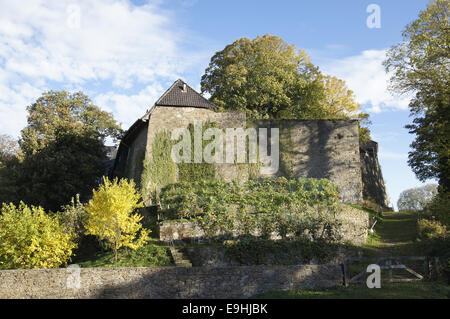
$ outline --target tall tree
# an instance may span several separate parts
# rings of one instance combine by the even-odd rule
[[[103,164],[107,159],[104,145],[106,138],[120,138],[121,130],[111,114],[103,111],[93,104],[87,96],[80,92],[72,94],[64,91],[45,92],[35,103],[27,107],[28,113],[28,124],[21,132],[20,146],[23,153],[23,159],[13,167],[14,181],[17,188],[15,202],[22,200],[28,204],[39,205],[51,210],[57,210],[63,205],[68,203],[73,196],[80,194],[81,199],[86,200],[104,172]]]
[[[367,127],[370,123],[368,114],[361,111],[361,105],[357,102],[353,91],[348,88],[345,81],[330,75],[322,75],[320,78],[323,88],[323,96],[320,102],[319,113],[315,117],[317,118],[319,114],[321,118],[336,118],[340,119],[351,118],[357,118],[360,120],[359,129],[359,134],[360,144],[364,144],[371,140],[370,131],[368,127]]]
[[[418,211],[423,210],[433,199],[437,193],[437,184],[429,184],[424,186],[405,190],[401,193],[397,202],[397,206],[399,211],[405,210]]]
[[[245,110],[251,118],[280,118],[289,119],[294,118],[311,119],[334,118],[356,118],[367,119],[367,114],[361,113],[359,104],[355,101],[353,92],[347,88],[346,82],[332,76],[324,76],[311,62],[306,52],[286,43],[283,39],[266,34],[253,40],[242,38],[227,46],[212,57],[209,65],[202,77],[201,86],[202,93],[210,93],[210,100],[223,109],[230,109]],[[367,128],[361,131],[366,139],[370,138]]]
[[[56,139],[58,132],[75,132],[84,133],[103,142],[108,137],[116,139],[120,137],[121,129],[111,114],[103,111],[93,104],[89,97],[81,92],[71,93],[64,91],[49,91],[43,93],[41,97],[34,103],[27,107],[28,115],[28,125],[22,130],[21,135],[20,145],[24,153],[27,155],[33,154],[43,148]]]
[[[410,103],[410,112],[414,119],[412,124],[406,126],[416,137],[411,145],[412,149],[409,154],[409,165],[421,181],[433,178],[439,179],[440,195],[450,192],[450,122],[450,88],[449,84],[450,74],[450,35],[449,18],[450,0],[435,0],[429,2],[426,10],[420,12],[418,19],[407,25],[403,33],[403,41],[391,48],[384,63],[387,72],[392,72],[391,83],[391,90],[398,93],[413,93],[414,97]]]
[[[295,46],[287,44],[282,38],[267,35],[253,39],[242,38],[227,46],[212,57],[209,65],[202,77],[201,84],[202,93],[210,93],[211,101],[223,109],[230,109],[245,110],[250,117],[256,118],[281,117],[288,118],[304,116],[304,105],[311,105],[317,106],[319,97],[323,92],[320,81],[320,73],[317,68],[312,65],[305,51],[301,50],[296,50]]]
[[[18,155],[20,150],[19,147],[18,141],[11,136],[7,134],[0,134],[0,166],[12,158],[17,156]]]
[[[0,204],[11,199],[15,198],[14,194],[16,193],[17,189],[14,176],[15,170],[20,158],[21,158],[21,154],[19,146],[18,141],[11,136],[6,134],[1,134],[0,137]]]

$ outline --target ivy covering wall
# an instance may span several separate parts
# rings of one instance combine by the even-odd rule
[[[169,184],[177,182],[177,165],[173,161],[171,157],[171,151],[173,144],[170,133],[164,131],[156,133],[152,145],[152,159],[149,161],[144,159],[143,164],[143,169],[141,177],[141,193],[142,197],[146,203],[151,204],[153,203],[160,189]]]
[[[215,179],[215,168],[213,164],[205,163],[194,163],[194,127],[191,123],[188,128],[191,136],[191,163],[175,163],[171,157],[171,152],[172,148],[178,141],[171,140],[171,133],[164,131],[156,133],[152,145],[152,152],[151,161],[147,160],[142,157],[143,165],[142,173],[140,177],[141,193],[144,202],[150,205],[155,204],[158,199],[158,195],[161,189],[167,185],[180,181],[185,182],[191,182],[203,180],[211,180]],[[216,123],[207,121],[202,124],[202,135],[207,128],[217,127]],[[209,142],[208,141],[202,141],[202,151]]]
[[[180,182],[191,182],[205,180],[212,180],[216,178],[214,164],[206,163],[205,162],[199,163],[194,163],[194,125],[190,124],[187,129],[190,131],[191,141],[191,163],[178,163],[178,176]],[[209,128],[214,128],[218,126],[215,122],[207,121],[202,124],[202,136],[205,131]],[[202,153],[206,145],[208,145],[211,141],[202,141]]]

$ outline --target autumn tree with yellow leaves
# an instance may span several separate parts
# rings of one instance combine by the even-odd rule
[[[148,240],[149,230],[142,227],[141,221],[143,217],[134,211],[138,208],[143,207],[140,196],[136,190],[134,182],[122,178],[119,182],[117,178],[112,181],[107,178],[103,178],[103,183],[98,189],[93,191],[93,196],[85,208],[88,216],[85,225],[87,235],[92,235],[97,236],[102,240],[106,240],[111,246],[114,252],[115,262],[118,258],[118,250],[122,247],[128,247],[132,249],[136,249],[145,245]]]
[[[317,66],[313,65],[306,51],[299,49],[276,36],[268,34],[253,39],[241,38],[230,44],[213,56],[201,79],[201,92],[210,95],[210,100],[222,110],[241,110],[246,112],[249,118],[262,119],[342,119],[355,118],[360,120],[364,125],[368,124],[368,114],[361,112],[361,105],[357,103],[354,94],[347,86],[344,80],[322,74]],[[362,144],[370,139],[369,128],[360,126],[360,140]]]

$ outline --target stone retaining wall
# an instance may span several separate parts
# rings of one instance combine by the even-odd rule
[[[369,225],[369,214],[366,212],[344,204],[342,210],[337,217],[341,223],[341,228],[342,242],[350,242],[356,245],[363,244],[366,242]],[[165,242],[198,239],[204,237],[204,232],[200,226],[195,222],[176,220],[171,220],[167,221],[162,221],[159,225],[159,236],[160,240]],[[272,239],[278,239],[278,237],[275,233]],[[236,234],[237,237],[240,234]]]
[[[343,279],[341,265],[335,264],[325,265],[262,266],[222,267],[218,268],[200,267],[187,268],[181,267],[167,267],[103,268],[55,269],[7,270],[0,271],[0,298],[150,298],[247,298],[263,292],[274,290],[302,289],[321,288],[342,285]],[[79,277],[79,288],[75,287]]]

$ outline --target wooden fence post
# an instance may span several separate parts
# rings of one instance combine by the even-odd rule
[[[433,267],[435,275],[435,280],[439,280],[440,276],[439,261],[439,257],[434,257],[434,267]]]
[[[388,278],[388,282],[392,282],[392,266],[391,268],[392,264],[392,260],[388,259],[386,261],[386,266],[388,267],[387,270]]]
[[[349,286],[350,282],[350,276],[349,265],[350,265],[348,260],[346,258],[343,263],[344,282],[344,286],[347,287]]]
[[[425,258],[424,263],[424,279],[429,280],[430,278],[430,260],[427,256],[427,258]]]

